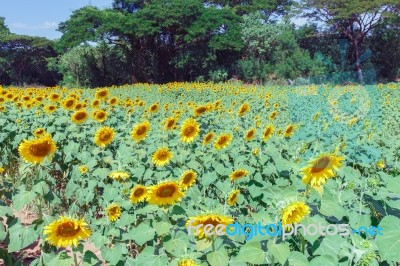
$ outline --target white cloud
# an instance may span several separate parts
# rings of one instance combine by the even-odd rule
[[[58,25],[58,23],[54,22],[42,22],[44,23],[34,25],[30,24],[22,23],[18,22],[16,23],[12,23],[10,26],[11,29],[31,30],[42,30],[57,29]]]

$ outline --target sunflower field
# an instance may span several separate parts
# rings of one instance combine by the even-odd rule
[[[97,89],[63,88],[0,88],[0,259],[7,265],[175,265],[183,266],[204,265],[220,266],[263,265],[396,265],[400,260],[400,121],[400,84],[331,86],[327,85],[297,87],[244,85],[239,83],[170,83],[163,85],[140,84]],[[195,225],[266,224],[347,224],[354,229],[373,226],[383,228],[383,234],[309,235],[299,232],[286,238],[257,235],[248,240],[246,234],[228,235],[207,235],[202,229],[195,234],[189,234],[187,228],[189,220]],[[27,258],[27,251],[34,244],[41,250],[36,257]],[[30,223],[23,222],[20,216],[28,213],[34,215]]]

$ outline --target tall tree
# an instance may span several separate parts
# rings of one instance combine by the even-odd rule
[[[305,16],[318,21],[326,23],[334,31],[336,31],[349,40],[354,48],[355,68],[359,82],[363,82],[364,80],[361,63],[362,45],[366,37],[388,17],[396,14],[396,5],[398,5],[398,0],[303,0],[303,8],[305,12]]]

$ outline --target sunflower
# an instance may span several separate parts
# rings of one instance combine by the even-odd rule
[[[76,103],[76,99],[72,98],[68,98],[62,102],[62,107],[67,110],[71,110],[75,107]]]
[[[240,195],[240,191],[241,190],[237,189],[233,191],[232,191],[228,197],[227,202],[229,206],[232,206],[236,204],[238,199],[239,193]]]
[[[322,154],[309,162],[308,166],[307,166],[301,170],[304,175],[302,179],[302,182],[320,191],[320,187],[325,184],[327,179],[334,177],[336,175],[334,171],[335,170],[342,166],[343,157],[336,156],[333,154]]]
[[[157,166],[163,166],[169,163],[173,156],[172,152],[167,148],[165,147],[161,148],[160,148],[153,154],[152,159],[153,163]]]
[[[128,173],[123,171],[115,171],[111,172],[108,176],[113,179],[117,181],[124,181],[128,179],[130,177]]]
[[[39,128],[35,129],[33,133],[35,137],[39,138],[44,135],[47,134],[44,128]]]
[[[44,111],[47,113],[52,113],[56,111],[57,110],[57,106],[53,105],[47,105],[44,107]]]
[[[275,129],[273,125],[268,125],[270,126],[266,126],[263,133],[263,141],[267,141],[273,134]]]
[[[154,103],[154,104],[150,106],[149,110],[151,113],[155,113],[158,112],[159,108],[159,104],[158,103]]]
[[[150,124],[148,121],[144,121],[146,122],[143,122],[134,126],[131,132],[131,135],[133,139],[137,142],[139,142],[145,139],[151,129]]]
[[[252,128],[253,129],[249,129],[246,133],[244,137],[247,141],[252,141],[250,140],[254,139],[256,131],[256,129]]]
[[[186,170],[182,175],[180,179],[180,187],[181,187],[185,190],[186,190],[190,187],[196,182],[197,174],[195,171],[191,170]]]
[[[71,117],[71,119],[74,123],[79,124],[81,124],[87,120],[89,116],[87,112],[84,110],[79,110],[81,111],[76,111]]]
[[[180,259],[178,262],[178,266],[196,266],[198,265],[195,261],[190,258],[182,258],[184,259]]]
[[[200,131],[200,128],[198,123],[194,119],[190,118],[186,120],[185,120],[183,124],[182,123],[181,131],[180,133],[182,142],[189,143],[193,142],[194,140],[198,135]]]
[[[79,220],[74,219],[69,217],[61,216],[58,220],[54,221],[48,225],[44,227],[44,234],[47,235],[46,240],[52,245],[59,247],[78,246],[78,240],[83,239],[87,239],[91,235],[91,231],[88,227],[87,223],[85,222],[83,218]]]
[[[97,110],[93,112],[93,117],[97,122],[101,123],[105,121],[107,119],[108,115],[106,111],[102,110]]]
[[[239,118],[240,117],[244,115],[244,114],[250,110],[250,107],[248,103],[244,103],[244,105],[243,103],[239,109],[238,114]]]
[[[111,222],[116,222],[114,221],[118,220],[121,215],[121,209],[120,205],[116,204],[117,203],[112,203],[106,208],[106,212],[108,217]]]
[[[100,101],[101,100],[95,99],[91,102],[91,107],[94,108],[98,107],[99,105],[100,107]]]
[[[198,107],[194,109],[194,115],[198,117],[199,116],[200,116],[206,112],[207,112],[208,109],[207,106],[198,106]]]
[[[269,117],[271,121],[272,120],[276,119],[276,117],[278,114],[278,112],[277,111],[273,111],[270,115]]]
[[[81,165],[83,166],[79,166],[79,171],[83,174],[87,173],[88,171],[88,167],[85,165]]]
[[[292,136],[294,133],[294,129],[295,129],[294,125],[291,124],[287,126],[284,133],[283,132],[284,137],[288,138]]]
[[[115,135],[115,133],[113,129],[109,127],[101,127],[96,133],[94,139],[94,141],[97,146],[104,147],[108,145],[112,142]]]
[[[186,225],[187,228],[191,228],[194,232],[192,231],[188,233],[192,233],[200,239],[204,238],[208,238],[209,236],[205,234],[204,229],[209,224],[213,226],[213,228],[220,224],[225,226],[225,227],[230,224],[233,223],[233,219],[230,217],[223,215],[212,213],[208,214],[202,214],[197,216],[191,217],[187,220]],[[197,225],[203,225],[199,227],[198,228],[197,232],[195,229]],[[225,228],[223,228],[223,231],[225,231]],[[215,232],[211,232],[211,234],[213,233]]]
[[[219,135],[216,140],[214,145],[215,147],[215,149],[219,150],[227,147],[230,143],[232,139],[232,135],[226,133],[222,133],[224,134]]]
[[[307,216],[310,212],[310,207],[303,202],[293,202],[285,207],[282,211],[281,217],[282,223],[282,225],[292,224],[294,223],[298,223]]]
[[[45,134],[39,138],[32,140],[24,140],[19,146],[19,152],[23,159],[27,162],[35,163],[37,164],[41,164],[45,158],[51,159],[54,155],[57,149],[56,144],[52,138],[50,134]]]
[[[176,124],[176,118],[174,117],[170,117],[166,119],[164,123],[165,129],[166,130],[168,131],[174,129],[174,128]]]
[[[109,90],[107,89],[99,89],[101,90],[97,90],[95,95],[96,99],[98,99],[105,100],[109,95]]]
[[[160,206],[169,205],[173,205],[180,201],[185,195],[181,190],[181,189],[177,181],[164,181],[156,185],[150,186],[148,192],[147,201],[151,204],[157,205]]]
[[[144,186],[140,185],[136,185],[133,189],[132,187],[131,193],[129,198],[131,203],[134,204],[145,201],[147,197],[147,188]]]
[[[5,171],[6,170],[2,167],[0,167],[0,174],[4,173]]]
[[[385,164],[384,160],[381,160],[377,162],[376,166],[381,169],[385,168]]]
[[[216,135],[212,132],[211,132],[207,134],[206,134],[203,139],[203,145],[206,145],[210,143],[214,137]]]
[[[49,97],[50,101],[57,102],[60,100],[60,95],[56,93],[51,93]]]
[[[233,171],[230,175],[230,179],[231,181],[235,181],[248,175],[249,173],[249,172],[243,169],[241,169]]]
[[[114,97],[112,97],[108,102],[109,106],[114,106],[118,104],[118,98]]]

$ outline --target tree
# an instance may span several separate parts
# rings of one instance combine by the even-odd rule
[[[323,22],[330,26],[332,31],[336,31],[341,34],[351,42],[354,48],[355,67],[359,82],[363,83],[364,79],[361,64],[362,45],[366,37],[389,16],[395,14],[397,0],[312,0],[303,0],[303,8],[305,12],[304,16],[315,20]]]

